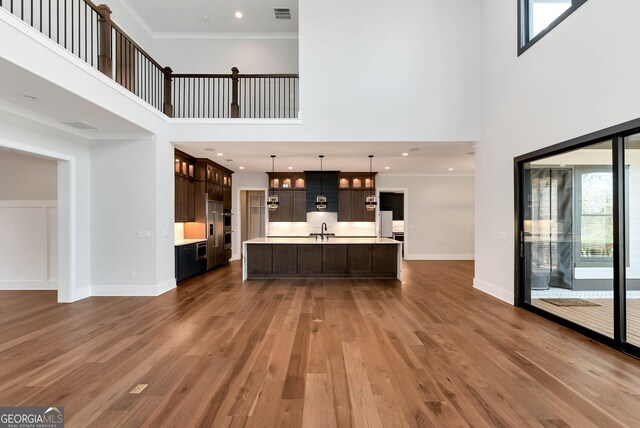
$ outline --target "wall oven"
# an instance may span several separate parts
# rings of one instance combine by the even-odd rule
[[[225,209],[223,214],[224,224],[224,230],[227,231],[231,231],[232,223],[232,215],[231,210],[227,209]]]
[[[226,250],[230,250],[232,247],[232,232],[230,231],[228,231],[224,233],[224,245],[223,249]]]

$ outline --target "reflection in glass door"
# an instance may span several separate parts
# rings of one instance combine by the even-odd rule
[[[640,133],[625,138],[625,151],[624,155],[626,174],[626,189],[625,208],[627,228],[625,234],[627,243],[626,249],[626,339],[628,343],[640,347],[640,199],[639,195],[640,189]]]
[[[522,174],[523,195],[521,240],[522,276],[524,283],[524,301],[532,306],[608,337],[614,338],[614,297],[613,293],[614,217],[613,201],[614,197],[613,156],[611,140],[525,163]]]

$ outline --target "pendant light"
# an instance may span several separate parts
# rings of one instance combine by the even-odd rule
[[[324,155],[320,155],[319,157],[321,162],[321,173],[320,182],[321,186],[320,193],[316,198],[316,207],[317,211],[323,212],[326,211],[327,207],[327,199],[325,195],[324,197],[323,190],[323,161]]]
[[[366,196],[365,200],[365,204],[367,211],[371,212],[376,210],[377,200],[373,190],[374,186],[373,174],[372,169],[372,162],[374,155],[369,155],[370,163],[370,183],[369,187],[371,192],[369,196]]]
[[[272,161],[272,165],[271,186],[270,184],[271,193],[268,197],[267,204],[269,211],[275,211],[279,208],[279,203],[278,196],[274,193],[275,177],[275,161],[276,155],[271,155]]]

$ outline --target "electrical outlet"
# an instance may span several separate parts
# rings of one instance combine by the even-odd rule
[[[135,279],[136,277],[136,271],[130,271],[130,279]]]
[[[499,235],[499,240],[504,241],[508,240],[507,239],[507,233],[505,232],[500,232]]]
[[[149,231],[138,231],[137,236],[138,239],[151,239],[151,232]]]

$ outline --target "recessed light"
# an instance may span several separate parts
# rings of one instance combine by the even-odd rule
[[[217,156],[224,156],[224,154],[222,153],[217,153]]]
[[[403,155],[401,156],[405,156],[405,157],[410,155],[408,154],[410,153],[406,152],[401,154]]]
[[[288,169],[291,170],[294,168],[291,166],[289,166]]]
[[[386,169],[384,170],[388,170],[391,168],[388,166],[383,167]]]
[[[203,15],[202,18],[202,20],[206,22],[209,21],[209,16],[207,15]]]
[[[243,166],[239,166],[239,169],[243,170],[246,168]]]
[[[566,164],[560,164],[562,165],[558,165],[561,167],[566,167]]]
[[[454,168],[449,168],[448,171],[454,171]]]
[[[26,94],[22,96],[24,97],[24,98],[35,101],[36,100],[38,100],[38,98],[34,96]]]
[[[241,19],[243,16],[242,12],[238,11],[235,13],[235,17],[239,19]]]

